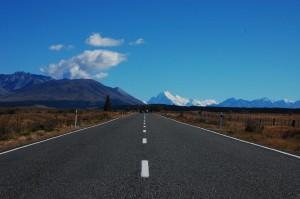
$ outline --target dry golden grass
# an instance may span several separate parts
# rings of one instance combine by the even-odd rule
[[[236,113],[232,112],[223,114],[223,126],[220,126],[220,113],[210,112],[165,112],[164,115],[168,117],[205,128],[209,129],[241,139],[253,142],[274,148],[298,154],[300,154],[300,114],[291,114],[257,113],[259,114]]]
[[[69,132],[74,130],[74,124],[75,114],[74,110],[63,110],[40,108],[20,108],[16,109],[0,109],[0,151],[2,151],[22,145],[26,144],[51,137]],[[82,110],[78,112],[78,127],[86,127],[109,120],[121,116],[127,113],[115,112],[104,112],[96,110]]]

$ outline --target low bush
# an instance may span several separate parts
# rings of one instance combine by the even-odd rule
[[[245,126],[245,131],[248,132],[260,132],[262,131],[264,127],[262,126],[260,126],[259,122],[258,122],[254,120],[247,120]]]

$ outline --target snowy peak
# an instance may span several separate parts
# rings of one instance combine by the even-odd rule
[[[202,100],[195,100],[195,99],[191,101],[191,105],[194,106],[207,106],[216,105],[217,103],[217,101],[215,100],[209,99],[201,101]]]
[[[168,91],[164,91],[166,92],[163,92],[166,97],[173,103],[173,105],[181,106],[185,106],[189,103],[189,99],[187,99],[178,95],[174,95],[170,92]]]
[[[298,102],[294,102],[286,99],[275,101],[265,97],[265,98],[258,99],[252,100],[246,100],[240,99],[230,98],[217,105],[219,107],[231,107],[250,108],[299,108],[300,106],[298,105],[299,101]]]
[[[266,97],[258,99],[250,100],[241,99],[235,98],[230,98],[220,103],[219,104],[216,100],[210,99],[203,100],[191,99],[172,94],[170,91],[164,91],[159,94],[155,97],[152,97],[148,102],[148,104],[163,104],[167,105],[188,106],[200,106],[204,107],[209,106],[222,107],[226,107],[249,108],[300,108],[300,101],[291,101],[286,99],[280,100],[272,100]]]
[[[148,104],[163,104],[170,105],[185,106],[189,101],[189,100],[178,95],[174,95],[170,92],[169,91],[166,91],[159,93],[156,97],[152,97],[148,102]]]
[[[182,97],[176,94],[177,95],[173,95],[170,91],[165,91],[155,96],[157,97],[152,97],[148,102],[148,104],[163,104],[168,105],[187,106],[207,106],[216,104],[218,103],[214,100],[209,100],[211,99],[200,101],[202,100],[191,99],[187,99],[189,98]]]

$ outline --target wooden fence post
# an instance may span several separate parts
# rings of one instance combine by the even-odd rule
[[[291,126],[295,128],[296,124],[295,126],[296,121],[294,120],[293,119]]]
[[[224,118],[224,115],[221,111],[220,116],[220,128],[223,128],[224,123],[223,125],[224,121],[223,122]]]

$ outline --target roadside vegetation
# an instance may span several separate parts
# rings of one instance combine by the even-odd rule
[[[3,109],[0,109],[0,151],[6,150],[17,146],[30,143],[35,141],[45,139],[54,136],[62,134],[75,130],[75,110],[65,110],[42,108],[7,108]],[[115,118],[119,117],[127,113],[121,112],[114,112],[95,110],[78,110],[78,115],[77,128],[81,128],[97,124]]]
[[[179,112],[170,111],[162,113],[168,117],[184,122],[212,130],[234,137],[267,146],[277,149],[282,150],[300,155],[300,114],[290,114],[268,113],[242,113],[228,112],[224,113],[204,111],[177,111]]]

